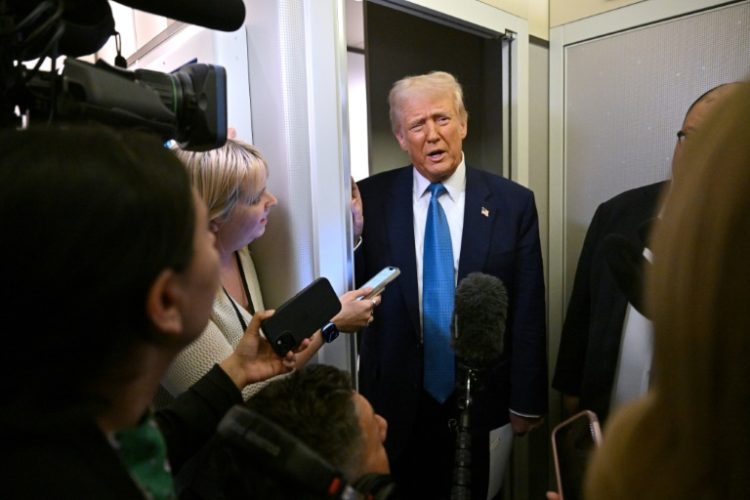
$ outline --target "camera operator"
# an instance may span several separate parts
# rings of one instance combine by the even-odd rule
[[[277,425],[338,471],[344,481],[354,485],[356,489],[377,499],[395,499],[395,487],[389,476],[389,463],[383,443],[387,432],[387,424],[363,396],[353,390],[348,374],[334,367],[323,365],[310,365],[284,378],[273,381],[246,402],[244,408]],[[300,460],[289,460],[284,464],[272,464],[272,458],[261,459],[249,453],[238,441],[243,439],[242,434],[251,431],[251,427],[237,419],[231,423],[241,430],[228,437],[214,440],[201,458],[185,469],[187,486],[179,498],[186,499],[305,499],[334,498],[326,494],[317,494],[302,486],[297,478],[311,475],[313,466],[303,465]],[[271,447],[285,447],[280,443],[271,443]],[[268,439],[268,431],[262,436]]]
[[[0,230],[7,238],[0,252],[0,273],[3,277],[1,307],[3,346],[0,362],[0,440],[3,444],[3,462],[0,474],[5,498],[107,499],[174,498],[171,470],[176,471],[209,439],[226,410],[241,401],[241,387],[294,368],[292,352],[281,360],[258,334],[259,321],[270,314],[257,314],[235,351],[167,409],[152,415],[149,406],[169,363],[205,328],[218,281],[218,260],[204,205],[192,188],[181,163],[153,137],[99,128],[69,127],[0,132]]]

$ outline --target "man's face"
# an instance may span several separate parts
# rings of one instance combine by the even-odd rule
[[[672,162],[672,174],[673,178],[679,178],[681,161],[684,148],[684,143],[700,128],[717,104],[727,97],[734,89],[736,85],[725,85],[711,92],[695,105],[686,116],[680,131],[683,135],[683,139],[677,141],[674,152]]]
[[[396,137],[402,149],[407,153],[418,172],[432,182],[440,182],[451,176],[462,160],[462,142],[467,133],[467,123],[459,114],[450,95],[439,93],[434,94],[426,93],[411,95],[400,103],[398,116],[399,120]]]
[[[387,454],[383,445],[385,441],[387,433],[387,423],[385,419],[379,415],[375,413],[368,400],[358,393],[353,393],[353,399],[358,417],[364,443],[364,448],[362,456],[362,465],[359,476],[370,473],[389,474],[390,470]]]

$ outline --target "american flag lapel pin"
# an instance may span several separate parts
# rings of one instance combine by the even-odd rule
[[[481,210],[481,214],[485,217],[489,217],[489,211],[486,207],[482,207]]]

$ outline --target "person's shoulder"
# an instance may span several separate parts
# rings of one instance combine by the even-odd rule
[[[499,192],[505,195],[511,195],[523,197],[532,196],[533,194],[532,190],[514,181],[493,173],[467,165],[466,170],[467,186],[471,183],[473,184],[486,186],[490,191]]]
[[[642,224],[656,215],[659,196],[667,184],[666,180],[656,183],[630,189],[616,195],[600,204],[597,208],[591,220],[591,226],[596,227],[604,234],[608,232],[625,232],[636,231]]]
[[[3,485],[3,492],[10,498],[40,499],[45,498],[135,498],[131,495],[137,491],[110,445],[95,425],[73,419],[70,425],[57,426],[51,421],[48,429],[38,428],[20,430],[11,440],[3,435],[5,462],[0,474]],[[65,416],[60,416],[60,420],[67,421]]]
[[[360,180],[357,184],[363,196],[366,196],[371,193],[384,193],[391,186],[405,182],[412,179],[412,171],[413,167],[410,165],[377,173],[364,179]]]
[[[620,193],[614,196],[601,204],[601,206],[613,210],[621,207],[625,208],[646,202],[650,202],[654,204],[667,183],[666,181],[659,182],[630,189]]]

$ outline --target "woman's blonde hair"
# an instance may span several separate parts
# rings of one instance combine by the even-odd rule
[[[675,498],[725,499],[746,497],[750,489],[750,370],[750,83],[738,84],[686,144],[682,159],[683,180],[673,187],[661,221],[656,225],[653,241],[654,264],[647,281],[647,306],[654,323],[654,382],[650,396],[627,409],[610,423],[603,447],[589,472],[589,499],[638,498],[642,499]]]
[[[202,152],[188,151],[177,148],[173,151],[186,167],[193,186],[207,205],[209,220],[222,221],[230,214],[236,204],[244,197],[254,198],[260,191],[258,184],[261,173],[267,175],[267,164],[259,151],[253,146],[237,139],[228,139],[224,146],[211,150]],[[250,186],[249,192],[243,192],[243,186],[248,181]]]
[[[400,126],[400,109],[403,101],[415,94],[436,95],[448,95],[452,98],[455,109],[465,124],[468,119],[468,113],[464,104],[462,87],[455,77],[449,73],[442,71],[435,71],[425,74],[405,77],[394,83],[388,97],[390,109],[389,116],[393,133],[397,134]]]

